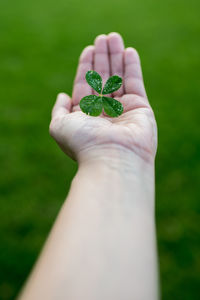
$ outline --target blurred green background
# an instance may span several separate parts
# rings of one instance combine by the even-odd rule
[[[200,69],[200,24],[199,20],[200,2],[192,0],[137,0],[110,1],[50,0],[19,1],[13,0],[1,0],[0,5],[0,152],[1,171],[0,176],[1,207],[0,212],[0,300],[14,299],[30,270],[45,240],[68,190],[77,167],[75,162],[65,156],[58,148],[55,142],[49,137],[48,130],[51,109],[57,93],[61,91],[71,93],[78,57],[83,47],[92,43],[96,35],[116,31],[121,33],[124,38],[126,46],[133,46],[140,52],[147,91],[156,116],[159,130],[159,146],[156,164],[157,198],[156,209],[159,253],[163,300],[193,300],[200,299],[200,203],[199,195],[200,163],[200,136],[199,131],[200,93],[199,73]]]

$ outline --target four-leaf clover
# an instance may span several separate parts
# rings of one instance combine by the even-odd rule
[[[83,112],[89,115],[94,116],[99,116],[104,108],[105,113],[110,116],[113,117],[117,117],[122,114],[123,110],[123,106],[120,102],[113,98],[104,96],[104,95],[109,94],[117,90],[121,87],[122,83],[122,78],[116,75],[110,77],[105,84],[103,88],[102,87],[102,79],[100,75],[95,71],[88,71],[85,76],[88,83],[95,91],[99,93],[99,95],[98,96],[94,95],[89,95],[82,98],[80,102],[80,107]]]

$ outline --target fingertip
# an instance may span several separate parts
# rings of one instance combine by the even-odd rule
[[[137,54],[138,55],[139,55],[137,51],[134,47],[128,47],[124,50],[128,53],[130,52],[134,53],[133,52]]]
[[[107,35],[105,34],[101,34],[97,36],[96,37],[94,41],[94,44],[100,40],[102,40],[103,38],[103,40],[107,38]]]
[[[109,38],[114,37],[122,38],[121,34],[117,32],[110,32],[108,35]]]
[[[115,41],[119,42],[124,43],[123,40],[122,36],[118,33],[116,32],[112,32],[108,34],[107,38],[110,43],[110,41],[117,42]]]
[[[58,96],[59,98],[69,96],[66,94],[67,93],[61,92],[57,94],[57,98]]]
[[[104,34],[100,34],[102,35],[97,36],[94,42],[95,46],[95,51],[99,53],[106,53],[108,51],[107,48],[107,36]]]
[[[85,62],[89,62],[93,60],[94,46],[92,45],[88,45],[90,46],[85,47],[82,52],[80,56],[80,62],[84,63]]]
[[[129,47],[124,50],[125,58],[125,64],[136,63],[140,63],[140,58],[138,52],[135,48],[131,47]]]
[[[108,36],[108,40],[109,50],[111,54],[115,54],[123,52],[124,48],[124,42],[120,34],[113,32],[115,33],[110,33]]]
[[[67,109],[69,111],[70,111],[72,103],[71,98],[69,95],[63,92],[62,92],[58,94],[57,97],[56,103],[55,106],[58,107],[63,107]]]
[[[59,93],[58,92],[57,99],[59,99],[61,101],[67,101],[71,100],[70,96],[67,94],[63,92]]]

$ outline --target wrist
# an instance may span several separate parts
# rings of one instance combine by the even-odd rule
[[[142,170],[145,172],[149,172],[151,173],[154,168],[154,164],[155,160],[153,156],[146,160],[133,151],[127,148],[117,144],[110,144],[106,145],[102,145],[91,147],[90,149],[82,150],[79,154],[78,159],[78,163],[80,168],[87,166],[94,166],[99,167],[104,165],[114,171],[122,172],[126,171],[130,175],[136,171]]]
[[[115,198],[119,197],[121,199],[130,199],[130,201],[137,202],[139,207],[150,207],[152,213],[154,210],[154,160],[147,162],[132,151],[125,149],[122,147],[114,145],[111,147],[109,144],[109,148],[105,146],[98,148],[96,147],[94,151],[83,153],[79,158],[79,166],[78,171],[73,181],[78,186],[82,181],[83,185],[91,187],[91,195],[97,192],[104,198],[104,195]]]

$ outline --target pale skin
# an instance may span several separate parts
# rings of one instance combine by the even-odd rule
[[[64,93],[59,94],[52,112],[52,120],[50,126],[50,133],[64,152],[78,162],[78,170],[72,182],[70,190],[38,260],[19,298],[21,300],[114,300],[159,300],[157,260],[154,207],[154,164],[157,145],[157,127],[152,109],[147,98],[143,81],[139,55],[134,48],[124,48],[124,44],[120,35],[114,32],[108,35],[101,35],[96,38],[93,46],[86,47],[81,54],[74,84],[72,98]],[[85,80],[85,73],[89,70],[95,70],[102,76],[104,84],[110,75],[118,75],[123,78],[123,85],[119,90],[110,95],[121,101],[124,107],[124,113],[116,118],[107,117],[103,112],[99,117],[89,116],[80,111],[79,103],[82,97],[94,93]]]

